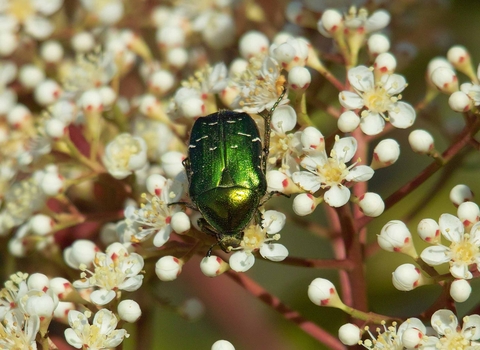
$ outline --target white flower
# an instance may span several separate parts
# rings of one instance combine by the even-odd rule
[[[95,315],[91,326],[87,318],[92,314],[88,311],[84,314],[75,310],[69,310],[68,319],[69,324],[72,328],[65,329],[65,338],[69,344],[78,349],[83,348],[87,348],[91,350],[109,349],[117,347],[125,338],[129,336],[127,332],[123,329],[115,329],[117,325],[118,321],[114,314],[110,310],[104,309],[100,309]]]
[[[320,151],[307,156],[302,160],[301,164],[307,171],[294,172],[292,176],[294,182],[305,190],[313,194],[321,188],[327,190],[324,194],[324,199],[330,206],[339,207],[347,203],[350,197],[350,189],[343,184],[348,181],[361,182],[367,181],[373,176],[374,172],[370,166],[353,164],[347,167],[346,163],[352,159],[357,149],[357,142],[355,138],[351,137],[346,137],[341,139],[337,137],[329,158],[325,150]]]
[[[18,272],[15,274],[11,275],[9,280],[5,282],[5,287],[0,290],[0,322],[4,319],[7,313],[11,310],[17,307],[21,298],[28,292],[28,287],[26,281],[28,274]]]
[[[469,233],[465,233],[464,226],[459,218],[450,214],[442,214],[439,220],[439,225],[440,231],[444,238],[451,242],[449,247],[439,244],[428,247],[420,254],[423,261],[432,266],[438,265],[449,262],[450,266],[450,272],[455,278],[468,279],[472,279],[472,274],[469,270],[470,265],[476,264],[479,271],[480,269],[480,221],[472,226]]]
[[[285,78],[281,73],[282,67],[272,58],[268,56],[262,59],[258,58],[251,58],[246,70],[242,74],[237,77],[233,78],[233,83],[239,94],[232,103],[231,108],[249,113],[258,113],[264,110],[270,110],[282,94],[284,88]],[[289,99],[283,99],[280,103],[280,105],[287,103]]]
[[[19,312],[11,310],[5,316],[3,323],[0,323],[0,349],[20,349],[37,350],[35,339],[40,327],[40,318],[36,315],[27,316]]]
[[[105,305],[112,301],[117,295],[117,290],[134,291],[141,287],[143,280],[143,275],[139,275],[144,265],[144,261],[141,255],[134,253],[129,253],[121,243],[116,242],[111,244],[107,249],[105,253],[97,253],[93,262],[93,271],[88,270],[84,265],[83,271],[81,275],[81,279],[74,282],[73,287],[82,289],[94,287],[98,288],[89,295],[92,302],[98,305]]]
[[[443,350],[454,349],[480,349],[480,342],[474,340],[480,339],[480,316],[477,314],[463,317],[463,327],[460,329],[457,318],[452,311],[446,309],[442,309],[435,312],[432,316],[431,321],[431,325],[438,334],[438,338],[433,336],[424,337],[425,340],[420,349],[430,350],[439,349]]]
[[[404,77],[397,74],[384,74],[378,79],[374,78],[373,71],[365,66],[358,66],[348,70],[348,79],[354,91],[343,91],[339,94],[339,98],[341,105],[349,110],[362,109],[360,127],[363,132],[368,135],[375,135],[379,133],[384,129],[385,121],[390,121],[393,126],[403,129],[410,127],[414,123],[416,116],[416,112],[410,104],[400,101],[401,97],[400,93],[404,90],[407,85]]]
[[[390,326],[387,327],[385,322],[382,322],[382,328],[377,328],[377,335],[375,338],[374,334],[369,331],[368,332],[371,338],[361,341],[361,345],[367,349],[382,349],[401,350],[405,348],[403,342],[403,336],[408,329],[418,329],[423,335],[426,331],[426,328],[420,320],[416,318],[409,318],[397,328],[397,323],[393,322]]]
[[[147,162],[147,147],[145,142],[142,138],[133,136],[127,133],[124,133],[119,135],[106,146],[103,162],[110,174],[117,179],[123,179],[130,175],[133,171],[141,169]]]

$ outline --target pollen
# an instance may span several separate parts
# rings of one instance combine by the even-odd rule
[[[457,262],[461,262],[468,265],[475,263],[476,259],[474,258],[479,254],[479,250],[477,246],[470,241],[469,234],[465,234],[463,238],[460,242],[452,242],[450,249],[451,249],[452,261]]]

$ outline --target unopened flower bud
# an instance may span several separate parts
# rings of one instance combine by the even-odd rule
[[[438,68],[442,67],[444,68],[448,68],[453,71],[453,67],[449,62],[448,60],[443,57],[439,56],[440,57],[436,57],[431,60],[430,61],[427,67],[426,75],[428,81],[431,81],[431,77],[433,72]]]
[[[359,198],[358,204],[362,212],[367,216],[372,217],[376,217],[380,216],[383,212],[385,208],[385,204],[381,197],[377,194],[372,192],[367,192]]]
[[[305,216],[310,214],[314,211],[318,204],[322,202],[321,197],[320,199],[315,197],[309,193],[301,193],[294,198],[293,205],[293,209],[296,214],[300,216]]]
[[[41,45],[40,50],[40,54],[43,59],[48,63],[56,63],[60,62],[63,57],[64,53],[64,51],[62,46],[58,41],[52,40],[48,40],[50,41],[46,41]]]
[[[95,39],[93,35],[89,32],[85,31],[84,32],[80,32],[74,35],[71,39],[71,44],[73,49],[78,53],[83,53],[91,51],[94,48],[95,44]]]
[[[449,197],[453,204],[458,207],[461,203],[468,201],[472,201],[474,196],[472,191],[471,190],[468,186],[463,184],[459,184],[459,185],[454,186],[450,192]]]
[[[109,86],[103,86],[98,89],[101,98],[101,102],[104,108],[109,108],[113,105],[117,98],[117,94],[114,89],[113,89]]]
[[[239,48],[240,54],[243,58],[248,59],[252,57],[257,56],[258,54],[267,52],[269,45],[269,41],[266,35],[258,31],[249,31],[242,36],[239,41]]]
[[[185,42],[185,31],[179,26],[172,25],[168,25],[162,27],[157,30],[156,35],[156,39],[157,43],[161,49],[167,50],[178,47],[183,47]]]
[[[475,223],[479,221],[480,217],[480,211],[479,207],[476,203],[469,201],[460,204],[457,209],[457,216],[466,228],[467,227],[468,227]]]
[[[62,121],[58,119],[50,119],[45,122],[45,133],[51,138],[55,140],[57,140],[61,138],[67,134],[68,130],[66,124]]]
[[[453,111],[459,112],[461,113],[469,111],[473,106],[473,102],[469,97],[467,94],[462,91],[455,91],[449,96],[448,103],[450,107]]]
[[[80,98],[79,103],[82,109],[86,112],[102,111],[103,107],[103,103],[102,98],[99,91],[95,89],[85,91]]]
[[[291,178],[284,173],[277,170],[272,170],[267,172],[266,176],[267,182],[267,192],[278,192],[286,194],[298,193],[302,190],[293,182]]]
[[[248,62],[246,59],[242,58],[235,58],[230,65],[229,70],[229,76],[232,77],[238,76],[244,72],[247,68],[248,66]]]
[[[301,141],[303,149],[306,153],[313,152],[322,152],[325,148],[325,141],[324,137],[320,131],[314,127],[306,127],[302,132],[301,137]]]
[[[58,305],[57,306],[54,311],[53,317],[59,322],[68,323],[68,314],[71,310],[75,310],[76,308],[74,303],[70,302],[65,302],[59,301]]]
[[[419,269],[415,265],[411,264],[402,264],[396,268],[396,269],[392,274],[392,281],[395,288],[401,291],[410,291],[425,283],[425,281]]]
[[[411,147],[414,152],[422,154],[431,154],[434,150],[434,140],[431,134],[424,130],[419,129],[412,131],[409,135],[408,140]]]
[[[178,70],[182,69],[187,63],[188,61],[189,56],[188,52],[185,48],[179,47],[171,49],[167,52],[166,56],[166,60],[169,65],[170,66]]]
[[[3,45],[0,45],[0,56],[8,56],[12,54],[16,49],[18,46],[19,41],[17,35],[14,34],[14,33],[7,30],[4,30],[0,32],[0,41]]]
[[[60,97],[61,91],[60,87],[56,81],[50,79],[46,79],[37,85],[34,90],[34,98],[37,103],[43,106],[51,105]]]
[[[433,244],[439,243],[441,238],[440,233],[440,229],[438,224],[435,220],[428,218],[421,220],[417,226],[417,232],[421,239],[428,243]]]
[[[288,76],[288,83],[291,88],[296,91],[303,91],[307,89],[311,82],[311,75],[308,69],[301,66],[297,66],[290,69]]]
[[[63,191],[64,181],[65,181],[63,177],[64,176],[62,176],[56,172],[47,172],[43,177],[40,186],[44,193],[48,196],[55,196],[59,194]]]
[[[199,97],[190,97],[183,99],[179,107],[181,111],[182,115],[188,118],[194,118],[199,117],[205,114],[205,107],[206,109],[205,103],[203,99]]]
[[[183,261],[175,257],[171,256],[164,256],[158,260],[155,266],[155,271],[158,278],[162,281],[171,281],[175,280],[182,271]]]
[[[152,174],[147,178],[146,183],[146,187],[149,193],[153,195],[160,196],[166,184],[167,180],[165,177],[159,174]]]
[[[384,74],[392,74],[395,70],[397,66],[397,61],[395,57],[390,53],[388,52],[383,52],[385,53],[381,53],[375,58],[374,67],[374,73],[376,77],[378,77]]]
[[[142,313],[139,305],[136,301],[127,299],[128,300],[123,300],[119,303],[117,308],[118,314],[120,318],[121,319],[129,323],[133,323],[137,321],[140,317]]]
[[[317,28],[322,35],[329,37],[333,36],[333,34],[343,27],[343,17],[340,11],[333,9],[328,9],[323,12],[321,19],[318,23]]]
[[[380,247],[386,251],[395,252],[400,252],[413,257],[413,258],[417,258],[417,254],[415,248],[413,244],[413,240],[410,232],[408,228],[402,221],[396,220],[392,220],[387,223],[382,229],[380,233],[377,237],[377,241]]]
[[[174,231],[178,234],[183,234],[188,231],[189,231],[191,226],[190,223],[190,219],[186,213],[182,212],[178,212],[174,214],[173,214],[171,218],[171,222],[170,223],[173,230]]]
[[[42,214],[35,214],[29,221],[29,225],[32,232],[38,235],[45,235],[49,233],[52,229],[55,223],[53,219],[49,216]]]
[[[30,124],[32,117],[31,111],[24,105],[22,104],[18,104],[10,110],[7,115],[7,121],[9,125],[16,129],[21,129],[27,125]]]
[[[99,249],[92,241],[88,240],[76,240],[72,245],[64,250],[63,255],[64,259],[68,266],[72,267],[74,269],[79,269],[80,265],[90,266],[95,256]]]
[[[450,63],[459,71],[465,74],[472,80],[477,80],[473,69],[471,60],[470,55],[466,48],[460,45],[455,45],[448,50],[447,54],[447,58]]]
[[[453,70],[445,67],[441,67],[434,70],[431,76],[432,83],[437,87],[437,89],[444,93],[449,95],[451,94],[459,89],[458,82],[458,78]]]
[[[49,286],[53,293],[61,300],[63,300],[69,296],[72,292],[76,293],[76,292],[73,288],[71,282],[64,278],[60,277],[55,277],[57,278],[52,278],[49,283]]]
[[[308,288],[308,296],[311,301],[315,304],[321,306],[337,307],[338,308],[344,306],[344,305],[339,296],[334,285],[329,280],[322,278],[315,278],[310,284]]]
[[[49,289],[49,278],[45,275],[41,273],[34,273],[28,277],[27,284],[29,290],[34,289],[39,290],[45,292]]]
[[[217,256],[211,255],[211,256],[203,258],[200,264],[200,267],[203,274],[208,277],[214,277],[219,275],[223,273],[229,269],[230,268],[229,264],[224,261],[219,257]]]
[[[450,295],[455,301],[460,303],[465,301],[470,297],[472,290],[470,283],[467,280],[463,279],[460,279],[453,281],[450,287]]]
[[[401,339],[403,346],[404,346],[408,349],[414,349],[418,348],[418,347],[421,342],[424,335],[420,330],[414,327],[410,327],[412,328],[407,328],[404,332]]]
[[[388,52],[390,48],[390,42],[388,38],[388,37],[383,34],[378,33],[374,33],[376,34],[373,34],[368,38],[367,45],[369,53],[374,57],[382,53]]]
[[[340,116],[337,122],[337,125],[340,131],[347,133],[353,132],[358,126],[359,125],[361,120],[360,117],[354,112],[349,110],[344,112],[340,115]]]
[[[229,342],[225,340],[218,340],[212,345],[211,350],[235,350],[235,347]]]
[[[33,89],[45,79],[45,73],[43,70],[32,64],[26,64],[21,67],[19,71],[19,75],[18,77],[19,81],[25,88],[29,89]]]
[[[172,89],[175,83],[175,78],[171,72],[166,70],[158,70],[150,76],[148,81],[148,85],[152,92],[153,93],[159,96],[163,95]]]
[[[396,140],[392,139],[383,139],[374,149],[373,158],[370,166],[374,169],[377,169],[389,166],[393,164],[398,160],[400,153],[400,146]]]
[[[175,178],[180,172],[184,170],[183,161],[186,157],[180,152],[175,151],[171,151],[166,153],[161,156],[161,163],[162,167],[165,172],[166,176],[170,178]]]
[[[351,346],[357,345],[359,341],[361,338],[361,333],[359,327],[351,323],[348,323],[341,326],[338,331],[338,336],[340,340],[344,345]]]

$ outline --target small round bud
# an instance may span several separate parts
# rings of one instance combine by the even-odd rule
[[[176,279],[181,272],[183,264],[182,260],[172,256],[164,256],[158,260],[155,266],[155,271],[158,278],[162,281],[172,281]]]
[[[26,64],[21,67],[19,71],[19,75],[18,77],[19,81],[24,87],[28,89],[32,89],[45,80],[45,73],[43,70],[32,64]]]
[[[188,52],[185,48],[177,47],[179,48],[174,48],[168,51],[166,55],[166,60],[169,65],[174,68],[178,70],[182,69],[187,63],[188,61],[189,55],[188,57]]]
[[[317,152],[325,150],[325,141],[324,137],[320,131],[314,127],[308,127],[303,130],[301,136],[301,140],[303,151],[307,152]]]
[[[337,125],[340,131],[347,133],[353,132],[358,126],[359,125],[361,120],[360,118],[355,112],[351,111],[344,111],[340,116],[337,122]]]
[[[387,36],[383,34],[378,33],[374,33],[376,34],[373,34],[368,38],[367,45],[369,53],[374,57],[382,53],[388,52],[390,48],[390,42]]]
[[[454,186],[450,192],[449,197],[453,204],[458,207],[461,203],[468,201],[472,201],[474,196],[472,191],[471,190],[468,186],[463,184],[459,184],[459,185]]]
[[[458,217],[465,227],[468,227],[475,223],[479,221],[480,217],[480,211],[479,207],[476,203],[469,201],[460,204],[457,209],[457,215]]]
[[[392,139],[383,139],[374,149],[373,158],[370,166],[374,169],[377,169],[389,166],[393,164],[398,160],[400,153],[400,146],[396,140]]]
[[[35,289],[38,290],[45,292],[48,290],[49,286],[49,278],[45,275],[41,273],[34,273],[28,277],[27,284],[29,290]]]
[[[411,234],[408,228],[402,221],[396,220],[392,220],[385,224],[380,233],[377,237],[378,245],[383,249],[387,251],[394,252],[399,252],[410,255],[415,254],[411,256],[416,256],[415,248],[414,248]]]
[[[212,345],[211,350],[235,350],[235,347],[229,342],[225,340],[218,340]]]
[[[35,101],[39,104],[43,106],[51,105],[59,98],[61,93],[61,89],[57,82],[50,79],[46,79],[36,86],[34,90],[34,95]]]
[[[403,346],[404,346],[408,349],[417,349],[424,335],[419,329],[412,327],[407,329],[406,329],[403,334],[401,339]]]
[[[239,48],[240,54],[243,58],[248,59],[257,55],[263,53],[267,52],[269,45],[269,41],[266,35],[258,31],[249,31],[242,36],[239,41]]]
[[[170,178],[175,178],[180,172],[184,170],[183,161],[186,157],[180,152],[175,151],[171,151],[166,153],[161,156],[161,163],[162,167],[165,172],[166,176]]]
[[[467,94],[462,91],[455,91],[449,96],[448,103],[450,107],[453,111],[459,112],[461,113],[469,111],[473,106],[473,102],[469,97]]]
[[[159,96],[163,95],[172,89],[175,84],[175,78],[171,72],[166,70],[158,70],[152,74],[149,78],[148,83],[149,88],[150,88],[152,93]]]
[[[372,217],[376,217],[380,216],[383,212],[385,208],[385,204],[381,197],[377,194],[372,192],[367,192],[359,198],[358,204],[362,212],[367,216]]]
[[[109,86],[101,86],[98,90],[99,94],[100,94],[103,107],[108,108],[110,108],[114,103],[117,98],[117,94],[114,89],[113,89]]]
[[[126,299],[128,300],[123,300],[119,303],[117,308],[118,314],[120,318],[121,319],[129,323],[133,323],[137,321],[140,317],[142,313],[139,305],[136,301]]]
[[[206,108],[204,100],[202,98],[195,96],[194,96],[183,99],[179,106],[181,111],[182,115],[188,118],[194,118],[199,117],[205,114],[205,110]]]
[[[191,225],[190,224],[190,220],[188,216],[188,215],[183,212],[178,212],[174,214],[173,214],[171,218],[171,222],[170,223],[173,230],[174,231],[178,234],[182,234],[190,230]]]
[[[67,297],[70,293],[75,292],[71,283],[71,282],[64,278],[60,277],[56,277],[51,279],[49,283],[49,287],[56,296],[61,300],[62,300]]]
[[[288,79],[288,83],[291,88],[296,91],[303,91],[307,89],[311,82],[311,75],[308,69],[304,67],[300,66],[296,66],[289,70]]]
[[[450,294],[451,296],[455,301],[460,303],[465,301],[470,297],[472,290],[470,283],[466,280],[462,279],[458,279],[458,280],[453,281],[450,287]]]
[[[65,302],[59,301],[58,305],[57,306],[54,311],[53,317],[58,321],[64,323],[68,323],[68,314],[71,310],[75,310],[76,308],[74,303],[70,302]]]
[[[293,182],[291,178],[284,173],[277,170],[272,170],[267,172],[266,176],[267,182],[267,192],[278,192],[286,194],[298,193],[300,190],[298,186]]]
[[[153,195],[160,196],[161,196],[163,190],[167,182],[167,180],[164,176],[157,174],[152,174],[147,178],[146,183],[146,187],[149,193]]]
[[[422,154],[431,154],[434,150],[434,140],[431,134],[424,130],[419,129],[412,131],[409,135],[408,140],[411,147],[414,152]]]
[[[380,53],[376,58],[374,64],[374,73],[377,75],[388,74],[392,74],[395,70],[397,66],[397,61],[396,59],[392,54],[388,52],[383,52],[385,53]]]
[[[359,327],[351,323],[348,323],[341,326],[338,331],[338,336],[340,340],[344,345],[351,346],[357,345],[361,338],[361,333]]]
[[[88,32],[84,31],[86,32],[81,32],[74,35],[71,39],[71,44],[74,50],[78,53],[84,53],[90,51],[94,48],[95,44],[95,39],[92,33]]]
[[[439,243],[441,238],[440,233],[441,235],[440,229],[438,224],[435,220],[428,218],[422,219],[419,223],[417,227],[417,232],[421,239],[428,243],[433,244]]]
[[[200,267],[203,274],[208,277],[214,277],[219,275],[223,273],[229,269],[229,264],[224,261],[219,257],[217,256],[212,255],[202,259],[201,264],[200,262]]]
[[[179,26],[170,25],[159,28],[156,33],[156,39],[157,43],[161,49],[166,49],[166,50],[178,47],[183,47],[185,42],[185,31]]]
[[[99,91],[95,89],[84,91],[80,98],[79,103],[81,107],[85,112],[89,112],[102,111],[103,109],[103,104],[102,97]]]
[[[464,70],[465,67],[469,67],[471,66],[471,62],[470,55],[465,47],[460,45],[455,45],[448,50],[447,54],[447,58],[450,63],[456,68],[461,71],[465,71]]]
[[[63,191],[64,181],[64,177],[59,174],[55,172],[49,172],[44,175],[44,176],[41,182],[40,186],[44,193],[48,196],[55,196],[59,194]]]
[[[432,83],[437,87],[437,89],[446,94],[451,94],[456,91],[458,91],[458,78],[453,70],[445,67],[441,67],[434,70],[431,76]]]
[[[343,27],[343,17],[339,10],[332,9],[328,9],[323,12],[321,19],[318,23],[317,28],[321,34],[328,37],[332,36],[337,30]]]
[[[31,111],[24,105],[22,104],[18,104],[10,110],[7,115],[7,121],[9,125],[16,129],[20,129],[26,125],[31,121],[32,117]]]
[[[194,321],[200,319],[205,313],[205,306],[199,299],[195,298],[192,298],[185,300],[179,308],[179,313],[189,321]]]
[[[55,140],[57,140],[61,138],[67,134],[68,130],[68,129],[64,122],[58,119],[50,119],[45,122],[45,131],[47,135],[51,138]]]
[[[90,266],[96,254],[99,250],[97,246],[93,242],[89,240],[76,240],[71,246],[64,250],[63,255],[64,259],[68,266],[72,267],[74,269],[79,269],[79,266],[82,265]]]
[[[394,287],[401,291],[410,291],[418,287],[420,283],[422,276],[419,269],[415,265],[411,264],[403,264],[398,267],[392,274],[392,280]]]
[[[63,57],[64,53],[64,51],[62,46],[58,41],[52,40],[48,40],[43,43],[40,48],[40,54],[43,59],[48,63],[57,63],[61,61]]]
[[[428,81],[431,81],[431,77],[433,72],[438,68],[447,68],[453,71],[453,67],[444,57],[438,56],[440,57],[436,57],[431,60],[430,61],[427,67],[426,75]]]
[[[339,297],[335,287],[329,280],[321,278],[315,278],[311,283],[308,288],[308,296],[311,301],[315,304],[321,306],[339,307],[343,305]]]
[[[29,225],[31,230],[34,234],[41,235],[45,235],[51,232],[53,227],[55,224],[54,220],[49,216],[42,214],[35,214],[29,221]]]
[[[311,214],[319,203],[320,201],[310,193],[303,193],[298,195],[294,198],[293,205],[293,209],[296,214],[300,216],[305,216]]]
[[[12,54],[16,49],[18,46],[19,41],[17,35],[13,34],[15,33],[5,30],[0,32],[0,41],[3,45],[0,45],[0,56],[8,56]]]
[[[230,65],[229,70],[229,76],[232,77],[238,76],[246,70],[248,65],[248,61],[246,59],[240,58],[235,58]]]

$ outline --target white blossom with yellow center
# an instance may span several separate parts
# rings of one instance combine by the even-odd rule
[[[469,233],[465,233],[465,228],[460,219],[454,215],[448,214],[442,214],[439,220],[439,224],[440,230],[444,238],[451,242],[449,247],[439,244],[428,247],[420,254],[423,261],[432,266],[438,265],[449,262],[450,266],[450,272],[455,278],[470,279],[473,277],[468,268],[475,263],[480,272],[480,221],[472,226]]]
[[[0,349],[37,349],[35,339],[40,327],[40,318],[36,315],[25,315],[22,313],[11,310],[6,314],[2,323],[0,323]]]
[[[476,341],[480,339],[480,316],[477,314],[463,317],[463,327],[460,329],[457,318],[453,312],[446,309],[436,311],[432,316],[431,321],[432,328],[438,333],[438,337],[433,336],[423,337],[422,341],[422,345],[419,346],[419,349],[430,350],[449,350],[453,349],[458,350],[469,350],[480,349],[480,342]]]
[[[141,255],[134,253],[129,253],[121,243],[115,242],[108,246],[105,253],[96,253],[93,263],[94,267],[93,271],[88,270],[85,265],[81,266],[82,271],[81,279],[74,282],[73,287],[82,289],[94,287],[98,288],[90,294],[91,301],[97,305],[105,305],[111,302],[116,296],[118,291],[123,290],[131,292],[136,290],[141,287],[143,280],[143,275],[139,275],[144,265],[144,261]]]
[[[301,165],[308,171],[301,171],[293,173],[292,178],[295,183],[305,190],[313,194],[321,188],[326,190],[324,194],[324,199],[331,207],[340,207],[347,203],[350,197],[350,190],[343,184],[350,181],[359,182],[367,181],[373,176],[374,172],[370,166],[353,164],[349,166],[345,165],[353,158],[357,149],[357,142],[355,138],[351,137],[340,138],[337,136],[329,158],[325,150],[320,151],[307,156],[302,160]]]
[[[84,313],[74,310],[70,310],[68,314],[68,321],[71,328],[65,329],[65,338],[69,344],[78,349],[87,349],[94,350],[116,348],[124,339],[130,335],[123,329],[116,329],[118,321],[114,313],[106,309],[100,309],[95,315],[91,326],[88,319],[91,315],[90,310]]]
[[[399,94],[404,90],[407,85],[404,77],[397,74],[384,74],[378,79],[375,78],[372,69],[365,66],[358,66],[348,70],[348,79],[354,91],[342,91],[339,95],[339,100],[343,107],[349,110],[363,109],[360,114],[361,118],[360,127],[363,132],[368,135],[375,135],[381,132],[385,126],[385,121],[390,122],[394,127],[404,129],[413,125],[416,117],[416,112],[410,104],[398,100],[403,97]]]
[[[133,136],[127,133],[124,133],[119,135],[106,146],[103,162],[108,171],[114,178],[119,179],[125,178],[133,172],[142,168],[147,164],[147,146],[145,142],[142,138]]]

